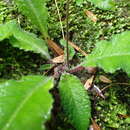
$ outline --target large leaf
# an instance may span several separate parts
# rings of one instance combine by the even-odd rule
[[[85,66],[98,66],[102,68],[107,72],[111,72],[112,73],[116,71],[117,70],[122,69],[128,73],[130,76],[130,31],[127,31],[120,34],[114,35],[111,41],[107,41],[105,40],[98,42],[96,47],[91,54],[87,57],[86,58],[85,62],[82,64]]]
[[[74,126],[77,130],[86,130],[88,128],[89,124],[90,115],[90,110],[91,108],[89,98],[86,91],[85,91],[83,86],[79,79],[75,76],[68,74],[63,74],[61,77],[59,85],[60,97],[61,95],[61,101],[64,111]]]
[[[37,26],[37,27],[41,32],[43,34],[44,38],[47,38],[48,36],[47,29],[48,31],[47,26],[47,22],[48,14],[47,10],[45,6],[45,1],[47,0],[13,0],[15,1],[17,5],[19,10],[28,18],[29,18],[33,25]]]
[[[53,100],[50,94],[49,95],[49,91],[53,86],[53,81],[51,78],[40,76],[25,76],[27,77],[23,77],[20,81],[10,80],[0,84],[0,130],[40,130],[45,129],[43,123],[45,123],[48,118],[50,117],[50,113],[52,106]]]
[[[26,51],[33,51],[33,52],[42,54],[42,56],[46,57],[44,58],[50,59],[50,54],[49,56],[47,45],[45,41],[41,39],[37,38],[35,34],[27,32],[22,30],[18,24],[17,24],[15,20],[10,22],[9,22],[5,24],[1,24],[0,27],[0,41],[5,39],[9,39],[11,44],[13,45],[11,46],[17,47],[21,49],[24,49]]]
[[[15,47],[19,47],[17,48],[23,49],[27,51],[34,51],[36,53],[40,53],[48,59],[50,58],[48,51],[47,45],[45,41],[36,37],[37,36],[32,33],[27,32],[22,30],[21,28],[17,26],[14,30],[13,37],[10,38],[10,43]]]
[[[109,10],[110,9],[114,9],[115,7],[115,0],[87,0],[89,1],[95,5],[96,6],[102,9]],[[84,0],[76,0],[76,3],[79,4],[83,3]]]

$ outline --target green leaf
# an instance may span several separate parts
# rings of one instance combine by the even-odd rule
[[[49,91],[53,86],[53,80],[50,78],[42,76],[25,76],[20,80],[18,81],[14,80],[10,80],[0,84],[0,130],[40,130],[45,129],[44,124],[50,117],[50,113],[52,106],[53,101],[52,97],[49,93]]]
[[[16,3],[18,7],[18,8],[22,13],[24,15],[31,21],[33,25],[34,25],[40,30],[44,37],[45,38],[49,37],[48,36],[48,30],[47,26],[48,22],[47,20],[48,18],[48,14],[45,4],[46,0],[14,0]]]
[[[63,107],[64,111],[76,129],[77,130],[87,130],[87,129],[89,125],[89,120],[91,116],[90,111],[91,111],[90,102],[89,98],[86,91],[85,91],[83,86],[79,79],[75,76],[68,74],[63,74],[61,77],[59,85],[59,90],[61,98],[61,103]]]
[[[23,49],[27,51],[32,51],[36,53],[40,53],[44,56],[46,57],[44,58],[50,59],[50,54],[49,56],[47,45],[45,41],[41,39],[37,38],[35,34],[27,32],[23,30],[19,27],[17,26],[14,30],[13,35],[14,36],[10,38],[10,44],[11,42],[12,46],[17,47],[21,49]]]
[[[39,70],[42,71],[48,70],[52,68],[54,65],[52,64],[44,64],[40,66]]]
[[[18,24],[17,24],[15,20],[12,21],[5,24],[1,24],[0,27],[0,41],[4,40],[5,39],[9,39],[11,44],[13,45],[11,46],[17,47],[21,49],[24,49],[26,51],[33,51],[33,52],[42,54],[46,59],[50,59],[50,56],[48,52],[48,48],[46,42],[44,40],[37,38],[35,34],[27,32],[22,30]]]
[[[75,51],[73,47],[68,44],[69,50],[69,60],[71,60],[75,54]],[[64,51],[64,52],[67,56],[66,51],[66,40],[62,39],[60,41],[61,45],[65,48]]]
[[[84,0],[75,0],[77,5],[78,5],[82,4]]]
[[[0,24],[0,41],[1,41],[10,37],[11,35],[12,37],[14,27],[16,26],[16,21],[14,20],[12,21],[11,21],[5,24]]]
[[[116,4],[115,0],[87,0],[92,3],[99,8],[106,10],[111,10],[115,9],[115,2]],[[78,6],[79,5],[81,4],[85,1],[83,0],[75,0]]]
[[[96,47],[91,54],[87,57],[86,58],[85,63],[84,61],[83,66],[97,66],[103,68],[106,72],[110,72],[112,73],[116,71],[117,70],[122,69],[128,73],[130,76],[130,31],[127,31],[120,34],[114,35],[111,41],[107,41],[105,40],[98,42]]]
[[[87,0],[89,1],[95,5],[96,6],[102,9],[108,10],[116,8],[115,7],[115,0]]]

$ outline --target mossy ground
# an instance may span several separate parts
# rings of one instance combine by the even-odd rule
[[[75,2],[71,2],[70,7],[69,25],[70,39],[85,51],[89,54],[97,42],[102,39],[110,39],[113,34],[116,34],[130,29],[130,6],[128,2],[123,0],[118,2],[115,11],[103,11],[95,7],[88,2],[84,2],[83,6],[76,6]],[[98,97],[91,96],[92,104],[92,116],[97,122],[104,130],[118,129],[123,130],[130,130],[130,118],[123,117],[123,115],[130,115],[129,107],[130,105],[130,87],[123,85],[115,85],[110,88],[106,89],[104,93],[107,98],[104,100]],[[33,74],[40,74],[44,73],[38,68],[45,63],[44,59],[39,55],[29,52],[25,52],[15,48],[12,48],[7,39],[1,42],[0,47],[0,78],[3,79],[12,79],[10,78],[19,79],[22,75]],[[12,19],[16,18],[23,28],[39,35],[41,34],[31,25],[29,21],[27,21],[25,17],[18,13],[17,8],[14,4],[7,3],[0,0],[0,23],[4,23]],[[49,0],[47,5],[49,9],[49,34],[53,40],[55,40],[58,44],[60,39],[62,39],[62,35],[60,26],[60,22],[58,17],[56,7],[54,1]],[[122,72],[118,72],[114,75],[110,74],[106,74],[101,70],[98,74],[95,82],[101,89],[107,85],[102,83],[98,80],[98,76],[102,74],[108,76],[112,81],[117,82],[129,82],[129,78]],[[60,114],[56,117],[55,124],[50,127],[58,130],[63,129],[71,129],[71,127],[68,128],[68,122],[65,116]],[[62,20],[64,30],[66,29],[65,14],[65,6],[66,4],[64,0],[60,0],[58,3]],[[85,14],[86,10],[92,11],[97,17],[98,21],[95,23],[88,18]],[[82,60],[82,59],[78,57],[83,57],[78,53],[76,53],[76,57]]]

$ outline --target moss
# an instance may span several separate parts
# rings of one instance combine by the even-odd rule
[[[104,11],[95,7],[88,2],[83,2],[85,3],[81,6],[76,6],[75,2],[71,2],[70,4],[70,8],[69,25],[70,39],[87,52],[90,52],[91,50],[95,45],[95,44],[98,40],[105,39],[110,39],[113,34],[119,33],[124,31],[130,29],[130,24],[129,26],[130,21],[130,17],[129,6],[127,2],[122,2],[122,1],[117,3],[117,7],[115,11]],[[57,14],[57,10],[55,6],[54,1],[49,2],[48,6],[49,8],[50,15],[49,24],[49,32],[50,36],[54,39],[61,39],[62,37],[61,33],[60,22]],[[59,1],[57,1],[59,7],[62,20],[62,22],[65,32],[66,24],[66,17],[65,12],[66,14],[65,8],[66,2],[63,0]],[[85,14],[86,9],[87,10],[92,11],[97,17],[98,21],[95,23],[88,18]]]
[[[39,69],[40,65],[44,64],[45,61],[44,60],[40,55],[29,52],[25,52],[17,48],[14,48],[10,45],[8,40],[3,40],[5,41],[0,42],[0,78],[10,79],[14,78],[15,79],[19,79],[22,75],[33,74],[38,74],[42,73]],[[30,23],[23,15],[19,14],[16,5],[12,2],[8,2],[0,1],[0,24],[5,23],[8,21],[13,20],[11,19],[16,19],[24,29],[35,33],[38,33],[38,31],[34,28],[33,27]]]
[[[119,33],[124,31],[130,29],[130,4],[123,0],[117,2],[117,6],[115,11],[104,11],[99,9],[95,7],[89,2],[84,2],[84,4],[78,7],[73,0],[70,4],[69,29],[70,35],[70,39],[87,52],[91,52],[97,41],[103,39],[110,39],[113,34]],[[92,114],[96,116],[96,120],[105,130],[109,130],[114,128],[123,130],[124,129],[129,129],[130,127],[129,118],[124,118],[119,116],[122,114],[130,115],[129,109],[130,101],[130,93],[129,95],[130,88],[122,86],[116,86],[108,90],[105,94],[107,98],[106,100],[96,99],[96,106],[93,107],[93,111],[96,111]],[[7,40],[0,43],[0,78],[9,78],[7,79],[13,78],[17,79],[21,77],[21,75],[33,74],[37,74],[42,73],[39,69],[40,65],[44,64],[44,60],[38,55],[30,52],[25,52],[15,48],[11,47]],[[24,16],[19,13],[16,6],[12,3],[5,3],[4,1],[0,1],[0,24],[8,21],[12,19],[16,18],[17,20],[25,30],[28,30],[35,33],[40,34],[30,23]],[[48,4],[47,4],[49,12],[50,17],[49,18],[49,25],[48,23],[49,30],[49,34],[51,38],[59,42],[62,37],[61,33],[60,22],[57,13],[56,7],[54,1],[48,0]],[[64,32],[66,29],[66,13],[65,9],[66,1],[64,0],[57,1],[62,19],[63,26]],[[51,128],[55,125],[55,129],[63,129],[64,125],[65,121],[61,121],[66,118],[59,114],[60,117],[57,116],[57,120],[59,119],[57,124],[54,123]],[[83,13],[87,10],[92,11],[96,15],[99,20],[95,23],[93,22]],[[77,53],[77,57],[81,56]]]

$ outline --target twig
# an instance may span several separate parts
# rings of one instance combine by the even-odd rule
[[[66,11],[67,9],[66,14],[66,63],[68,69],[69,67],[69,48],[68,44],[69,40],[69,0],[67,0]]]
[[[129,86],[130,84],[128,83],[113,83],[111,84],[110,84],[103,88],[101,91],[103,91],[108,88],[114,85],[124,85]]]

